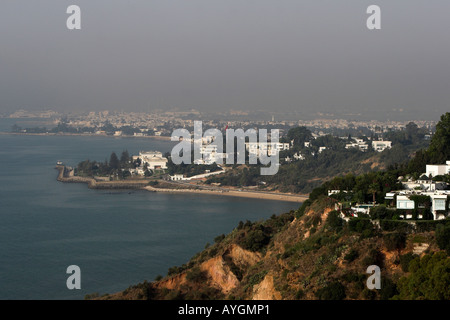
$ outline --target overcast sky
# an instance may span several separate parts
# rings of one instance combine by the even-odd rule
[[[191,108],[208,111],[236,109],[282,112],[295,111],[305,114],[332,113],[338,116],[361,114],[374,119],[436,119],[450,108],[450,0],[371,0],[156,0],[38,0],[2,0],[0,6],[0,113],[21,109],[40,110],[49,108],[60,111],[119,110],[132,111],[146,111],[150,109]],[[66,9],[71,3],[81,6],[81,30],[70,31],[66,27]],[[373,3],[381,7],[381,30],[368,31],[366,8]]]

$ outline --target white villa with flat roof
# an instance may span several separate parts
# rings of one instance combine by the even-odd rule
[[[168,159],[164,157],[163,156],[161,152],[155,151],[141,151],[138,156],[133,156],[133,161],[139,159],[141,160],[141,164],[142,168],[146,163],[147,165],[149,170],[162,169],[167,169],[167,165]]]
[[[445,219],[445,215],[450,211],[449,202],[450,190],[435,190],[434,192],[408,191],[402,191],[387,193],[385,199],[392,199],[396,198],[396,208],[403,210],[411,210],[416,209],[414,201],[409,198],[413,195],[420,195],[429,196],[431,200],[431,205],[430,209],[434,220],[438,220]],[[413,217],[409,214],[405,216],[407,219]]]
[[[390,149],[392,145],[392,141],[387,141],[381,140],[379,141],[372,141],[372,146],[375,151],[380,152],[384,151],[386,149]]]
[[[258,156],[260,156],[260,154],[265,154],[270,156],[275,155],[280,151],[289,150],[290,146],[290,144],[289,143],[273,142],[246,142],[245,145],[246,149],[250,154],[254,154]]]
[[[446,164],[436,165],[427,164],[426,167],[426,176],[428,177],[432,176],[431,177],[435,176],[442,175],[450,174],[450,161],[446,161]]]

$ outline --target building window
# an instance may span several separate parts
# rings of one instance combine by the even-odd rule
[[[446,202],[445,199],[436,199],[434,202],[434,210],[443,210],[447,209],[445,207]]]

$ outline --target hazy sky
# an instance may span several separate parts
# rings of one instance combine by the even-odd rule
[[[370,0],[156,0],[38,0],[2,0],[0,6],[0,113],[19,109],[40,110],[49,108],[60,111],[116,110],[139,111],[160,108],[194,108],[207,111],[237,109],[282,112],[295,110],[307,115],[321,112],[339,115],[360,113],[374,119],[436,119],[450,108],[450,0]],[[66,28],[66,9],[71,3],[81,6],[81,30],[71,31]],[[366,8],[373,3],[381,7],[381,30],[368,31]]]

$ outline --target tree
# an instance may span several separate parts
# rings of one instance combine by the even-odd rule
[[[110,157],[109,166],[111,170],[118,170],[120,167],[120,163],[118,158],[115,152],[112,152],[111,156]]]
[[[399,250],[403,249],[405,247],[406,239],[406,235],[403,233],[399,232],[395,232],[390,234],[386,234],[383,239],[386,247],[388,251]]]
[[[394,299],[415,300],[419,299],[422,300],[450,300],[450,278],[449,274],[450,266],[450,257],[447,256],[446,253],[442,251],[427,255],[421,258],[417,257],[409,263],[409,270],[411,273],[409,276],[401,278],[398,282],[397,286],[399,294],[393,297]]]
[[[373,204],[377,203],[376,202],[376,194],[379,190],[379,186],[378,183],[375,182],[369,185],[369,187],[368,192],[372,194],[373,198]]]
[[[130,157],[128,151],[126,150],[124,151],[123,151],[121,155],[120,162],[124,165],[128,164],[129,160],[130,162]]]
[[[326,222],[327,226],[332,230],[339,232],[342,228],[344,224],[344,220],[340,217],[340,213],[337,211],[331,211],[328,215]]]
[[[436,242],[441,250],[446,250],[447,254],[450,255],[450,225],[445,226],[443,225],[438,225],[436,229],[435,235],[436,237]]]
[[[450,158],[450,113],[448,112],[441,116],[440,120],[436,126],[436,131],[432,138],[428,152],[430,156],[432,162],[438,164],[443,163]]]
[[[312,137],[311,131],[310,131],[305,127],[295,127],[297,128],[293,128],[288,131],[287,138],[290,140],[294,140],[294,146],[296,146],[303,147],[303,143],[310,140]]]

